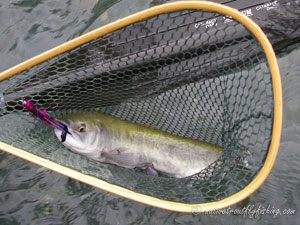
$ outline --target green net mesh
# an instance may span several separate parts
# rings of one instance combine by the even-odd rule
[[[270,73],[263,50],[257,40],[243,25],[229,17],[214,12],[199,10],[181,10],[154,16],[132,24],[86,43],[17,74],[1,82],[0,87],[5,101],[0,106],[0,141],[4,142],[60,164],[134,191],[162,199],[187,203],[196,203],[216,201],[231,195],[243,189],[255,176],[264,163],[270,142],[273,116],[273,97]],[[143,124],[172,134],[220,145],[224,148],[222,157],[195,176],[182,179],[161,176],[151,177],[142,171],[126,169],[116,166],[95,161],[69,151],[56,139],[52,128],[38,122],[35,128],[33,116],[18,103],[22,99],[34,101],[39,108],[44,108],[54,117],[60,117],[73,111],[97,110],[134,123]]]

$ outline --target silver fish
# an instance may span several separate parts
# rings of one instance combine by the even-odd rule
[[[196,174],[218,159],[222,153],[222,149],[220,146],[173,135],[145,126],[132,123],[98,112],[82,112],[78,113],[72,113],[62,118],[69,131],[72,135],[67,135],[66,139],[62,144],[72,151],[102,162],[114,164],[126,168],[139,168],[146,169],[150,175],[156,175],[156,171],[163,172],[170,176],[178,178],[182,178]],[[61,130],[55,129],[56,136],[61,142]]]

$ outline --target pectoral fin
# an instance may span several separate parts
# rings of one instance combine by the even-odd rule
[[[148,175],[151,176],[158,176],[158,172],[152,167],[147,167],[147,169],[146,170]]]
[[[150,176],[158,176],[158,173],[155,169],[153,165],[154,164],[147,162],[149,163],[144,163],[142,168],[146,170],[147,174]]]

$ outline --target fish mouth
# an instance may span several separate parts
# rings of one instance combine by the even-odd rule
[[[70,134],[67,134],[66,136],[64,141],[62,137],[63,133],[64,132],[56,128],[55,127],[54,132],[57,137],[62,143],[62,144],[68,148],[73,149],[78,151],[82,150],[80,144],[81,146],[81,142],[82,143],[80,138],[79,135],[74,132],[68,126]]]
[[[64,142],[62,137],[63,133],[64,132],[59,129],[55,128],[54,129],[55,135],[56,135],[58,139],[62,142]],[[70,133],[70,130],[69,131]],[[67,136],[66,137],[67,139]]]
[[[62,142],[64,142],[68,136],[73,136],[73,137],[77,135],[72,129],[70,126],[70,124],[68,122],[60,120],[56,120],[67,128],[67,133],[65,132],[60,129],[54,127],[54,131],[58,139]],[[65,136],[65,140],[63,140],[62,135],[65,133],[66,137]]]

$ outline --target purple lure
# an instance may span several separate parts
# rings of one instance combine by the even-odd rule
[[[68,134],[72,135],[71,134],[68,130],[68,128],[66,125],[59,121],[54,119],[48,115],[47,114],[45,109],[37,109],[33,102],[26,100],[22,100],[21,103],[24,107],[34,115],[34,117],[39,119],[45,123],[53,127],[62,131],[61,138],[63,143],[66,139],[66,135]]]

